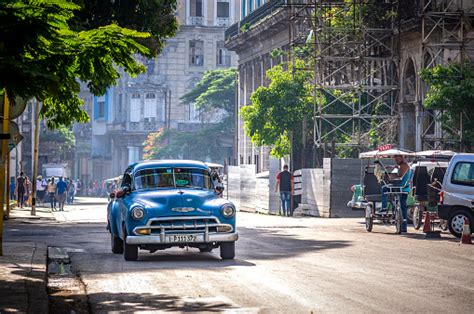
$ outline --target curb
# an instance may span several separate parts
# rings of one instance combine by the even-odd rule
[[[49,313],[49,305],[46,285],[47,287],[47,274],[46,270],[47,260],[47,246],[42,243],[36,243],[31,262],[31,269],[28,274],[28,278],[26,286],[28,297],[28,313]]]

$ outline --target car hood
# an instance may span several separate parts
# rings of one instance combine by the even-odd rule
[[[199,213],[208,215],[213,213],[215,210],[219,210],[225,204],[230,203],[226,200],[215,196],[217,195],[212,191],[206,190],[182,189],[171,189],[169,190],[154,190],[140,191],[135,197],[135,202],[140,204],[146,208],[153,209],[166,210],[181,215],[186,214],[195,215]]]

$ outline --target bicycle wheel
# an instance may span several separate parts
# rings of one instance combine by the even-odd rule
[[[366,230],[367,232],[371,232],[373,227],[373,205],[371,204],[367,204],[365,211],[365,224]]]
[[[422,205],[418,205],[414,207],[413,212],[412,220],[414,228],[417,230],[422,226],[423,216],[423,207]]]
[[[394,214],[395,218],[396,234],[401,234],[402,230],[402,225],[403,219],[400,205],[398,204],[397,203]]]

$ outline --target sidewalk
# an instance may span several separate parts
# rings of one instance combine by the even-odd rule
[[[3,240],[3,256],[0,256],[0,313],[10,313],[14,312],[27,313],[48,313],[48,298],[46,289],[47,279],[46,267],[47,263],[47,247],[44,243],[7,241]],[[40,207],[36,209],[36,216],[30,216],[30,208],[16,208],[11,210],[10,215],[10,221],[20,220],[22,221],[55,220],[49,208]],[[4,227],[8,226],[9,222],[8,220],[4,222]]]

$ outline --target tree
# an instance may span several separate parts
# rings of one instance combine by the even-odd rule
[[[166,38],[175,34],[178,26],[174,15],[176,8],[176,0],[129,0],[125,1],[121,0],[109,1],[85,0],[72,0],[81,7],[76,13],[70,23],[73,29],[78,30],[88,30],[116,23],[118,25],[125,28],[145,32],[149,32],[151,36],[141,41],[151,50],[153,54],[159,53],[163,47]]]
[[[210,123],[203,123],[199,129],[193,132],[189,131],[184,131],[161,129],[156,132],[150,133],[144,144],[144,159],[167,158],[179,158],[194,159],[206,161],[221,162],[225,159],[231,156],[231,148],[233,140],[235,112],[235,91],[236,69],[224,69],[222,70],[213,70],[207,71],[193,89],[181,97],[182,102],[194,104],[200,112],[202,120],[211,120]],[[220,119],[212,121],[217,115]]]
[[[459,132],[461,129],[461,121],[463,134],[461,134],[463,141],[462,145],[466,146],[472,151],[474,147],[474,111],[472,110],[474,101],[474,70],[472,64],[452,64],[448,66],[441,65],[431,68],[423,69],[420,73],[421,78],[429,85],[429,90],[426,98],[424,104],[426,108],[443,111],[441,119],[443,129],[449,134],[454,137],[459,137]]]
[[[104,94],[107,87],[114,84],[119,77],[117,67],[123,67],[132,77],[145,71],[145,67],[134,59],[133,55],[137,53],[151,58],[154,54],[138,41],[149,38],[150,34],[124,28],[115,24],[77,31],[70,28],[69,24],[80,7],[69,0],[2,0],[0,6],[0,89],[5,89],[10,97],[17,95],[27,99],[34,97],[43,102],[42,115],[46,119],[48,127],[55,128],[61,125],[69,125],[75,122],[84,122],[88,120],[88,116],[78,95],[80,81],[86,82],[90,91],[96,95]]]
[[[306,131],[302,129],[302,121],[309,118],[308,123],[312,121],[313,109],[313,101],[312,94],[313,88],[310,83],[311,76],[311,72],[300,70],[293,71],[293,65],[289,64],[287,71],[280,65],[274,67],[266,72],[266,76],[271,81],[268,87],[264,86],[260,86],[251,96],[252,105],[243,107],[240,113],[244,121],[244,128],[246,133],[257,146],[272,146],[271,154],[278,158],[286,156],[290,154],[292,147],[302,144],[300,140],[302,133]],[[295,68],[300,69],[304,68],[301,61],[296,61]],[[312,129],[311,123],[309,123],[307,129]]]

